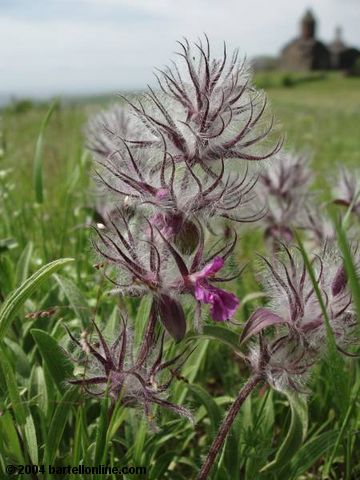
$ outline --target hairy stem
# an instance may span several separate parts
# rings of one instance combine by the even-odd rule
[[[234,421],[242,405],[248,396],[261,380],[261,375],[253,375],[247,382],[240,391],[234,402],[229,409],[223,422],[220,427],[216,436],[212,444],[206,459],[196,480],[203,480],[207,478],[219,452],[220,452],[222,447]]]

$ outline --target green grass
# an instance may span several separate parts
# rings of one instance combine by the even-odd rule
[[[71,390],[63,390],[61,367],[66,361],[47,339],[49,335],[63,346],[67,343],[63,323],[78,331],[95,315],[99,323],[110,332],[117,318],[116,297],[107,296],[108,285],[101,281],[99,272],[94,268],[88,230],[84,226],[90,219],[93,202],[90,190],[91,159],[84,151],[83,127],[88,115],[107,103],[103,98],[100,102],[76,103],[55,109],[44,132],[42,158],[44,202],[36,205],[33,178],[33,162],[40,128],[49,106],[33,106],[20,113],[8,108],[1,113],[4,152],[0,160],[0,234],[0,240],[11,239],[0,244],[0,302],[42,266],[58,258],[73,257],[75,262],[64,265],[58,275],[49,276],[29,295],[24,296],[5,320],[7,337],[1,345],[0,396],[0,470],[8,463],[25,464],[37,458],[40,464],[50,460],[59,465],[93,465],[96,458],[106,464],[147,466],[149,480],[193,478],[220,419],[248,373],[231,348],[237,336],[208,329],[206,339],[195,338],[198,349],[182,373],[191,385],[179,382],[172,396],[189,405],[196,419],[196,427],[167,413],[158,416],[158,432],[152,432],[142,416],[135,411],[118,408],[107,431],[103,405]],[[342,380],[344,392],[337,392],[327,361],[315,369],[311,382],[312,393],[309,399],[309,430],[304,444],[286,468],[261,474],[260,469],[273,460],[278,447],[285,438],[290,421],[288,400],[278,393],[259,391],[246,402],[233,428],[215,478],[219,480],[235,479],[234,472],[241,468],[244,480],[320,479],[325,468],[331,479],[355,480],[360,477],[360,414],[358,394],[360,382],[359,366],[356,361],[346,362]],[[346,78],[339,75],[328,75],[322,80],[301,82],[287,88],[281,86],[281,74],[257,78],[259,85],[268,83],[267,93],[278,123],[286,134],[286,147],[313,150],[313,167],[319,174],[319,185],[332,176],[338,163],[355,167],[360,164],[360,79]],[[254,240],[253,233],[246,233],[236,256],[242,261],[252,257],[255,243],[261,248],[261,238]],[[252,277],[246,274],[236,287],[241,297],[259,288]],[[26,313],[48,309],[59,305],[55,315],[28,317]],[[237,320],[244,320],[258,300],[240,310]],[[128,305],[131,313],[142,311],[136,302]],[[192,388],[191,382],[201,385],[202,389]],[[222,342],[214,342],[214,336],[223,338]],[[129,475],[122,478],[141,478]]]
[[[359,136],[360,114],[360,78],[344,78],[338,75],[328,75],[325,79],[312,82],[305,82],[293,87],[279,89],[275,88],[269,90],[269,95],[273,108],[282,128],[287,134],[287,146],[298,149],[309,148],[314,153],[313,166],[326,177],[331,173],[329,169],[335,162],[354,167],[360,165],[360,143]]]

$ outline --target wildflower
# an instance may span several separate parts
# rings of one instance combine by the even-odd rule
[[[301,218],[311,179],[311,173],[308,167],[309,157],[305,154],[284,153],[278,157],[277,162],[270,166],[260,175],[259,182],[257,187],[259,196],[267,205],[268,209],[266,214],[263,219],[266,226],[265,233],[265,238],[270,238],[276,242],[282,241],[289,243],[293,238],[293,230],[299,223]]]
[[[240,222],[257,221],[264,212],[258,211],[253,189],[257,179],[257,161],[273,157],[281,148],[281,139],[269,150],[264,143],[273,126],[273,119],[266,126],[262,120],[266,107],[266,100],[251,84],[249,70],[245,62],[239,64],[237,51],[228,62],[228,56],[225,46],[223,58],[218,60],[212,58],[207,38],[205,48],[201,43],[194,45],[199,54],[194,57],[187,41],[180,43],[181,50],[178,54],[185,63],[187,73],[182,75],[177,64],[158,73],[159,91],[150,90],[136,102],[126,99],[129,108],[120,112],[113,109],[90,122],[88,143],[94,152],[99,167],[97,175],[107,190],[128,200],[133,207],[158,223],[163,223],[163,233],[171,240],[186,225],[190,225],[194,218],[201,219],[205,222],[217,216]]]
[[[269,307],[257,309],[245,324],[241,339],[242,343],[257,334],[264,332],[270,327],[275,327],[275,334],[272,338],[267,335],[263,338],[263,349],[259,345],[252,348],[249,358],[254,370],[258,370],[260,361],[264,365],[261,373],[268,383],[277,389],[282,390],[289,388],[300,390],[308,375],[312,366],[321,358],[326,348],[326,330],[323,312],[304,262],[297,251],[292,252],[284,246],[287,261],[279,260],[272,264],[267,260],[263,259],[269,270],[269,276],[265,278],[265,287],[270,299]],[[329,322],[340,352],[346,353],[344,348],[354,343],[356,319],[352,306],[351,294],[348,288],[347,279],[342,261],[335,253],[325,250],[322,256],[316,255],[312,261],[312,267],[315,273],[317,282],[326,305]]]
[[[89,395],[98,397],[108,395],[113,407],[118,400],[127,407],[136,407],[141,406],[150,421],[153,417],[150,407],[157,405],[183,416],[193,422],[193,418],[189,410],[182,406],[171,402],[167,398],[167,392],[175,377],[180,379],[179,370],[189,355],[187,348],[170,360],[163,359],[164,353],[164,334],[160,339],[157,346],[153,346],[146,335],[134,359],[133,354],[134,346],[125,323],[124,323],[119,335],[111,345],[107,343],[96,324],[94,324],[97,337],[96,341],[90,342],[88,334],[83,334],[79,341],[68,331],[70,337],[83,352],[83,358],[80,363],[84,365],[84,373],[81,378],[69,380],[71,384],[80,385]],[[94,360],[89,362],[89,355]],[[153,309],[150,315],[154,315]]]
[[[97,176],[105,187],[131,206],[160,224],[164,234],[170,239],[180,232],[184,225],[190,225],[194,218],[207,220],[216,216],[227,218],[239,222],[255,221],[261,217],[263,213],[258,207],[255,196],[252,191],[257,180],[257,174],[248,175],[249,169],[245,168],[243,172],[227,171],[223,159],[220,163],[220,168],[207,168],[206,175],[198,165],[192,165],[186,160],[176,163],[173,156],[169,154],[164,139],[161,154],[161,160],[154,164],[150,156],[154,153],[143,150],[139,153],[128,142],[124,142],[124,151],[119,150],[103,159],[96,161],[102,169],[96,171]]]
[[[317,206],[310,202],[305,208],[302,217],[299,222],[298,228],[306,233],[306,240],[309,245],[309,251],[314,250],[321,252],[323,248],[324,244],[335,245],[337,236],[336,233],[336,228],[333,221],[329,217],[323,205]],[[347,232],[352,237],[353,235],[352,228],[349,228]]]
[[[211,314],[214,320],[219,321],[225,321],[232,317],[239,305],[239,299],[232,293],[227,292],[210,284],[208,279],[215,278],[215,274],[224,266],[224,261],[222,257],[217,256],[201,270],[190,275],[189,278],[194,286],[194,296],[199,302],[212,305],[211,310]]]
[[[212,58],[208,40],[205,36],[206,46],[201,41],[195,45],[198,55],[194,54],[188,41],[179,42],[180,50],[178,54],[185,64],[186,73],[182,74],[178,65],[174,63],[172,68],[159,69],[158,83],[161,91],[155,92],[151,88],[139,105],[128,102],[138,115],[149,132],[160,140],[161,134],[166,140],[168,150],[176,162],[186,162],[191,165],[198,163],[206,174],[208,166],[217,160],[233,158],[247,160],[260,160],[271,157],[280,149],[281,141],[268,151],[256,154],[253,148],[265,140],[274,125],[272,119],[264,129],[258,128],[266,107],[266,100],[261,92],[257,92],[250,83],[250,73],[247,63],[238,61],[238,52],[235,50],[229,62],[225,44],[223,58],[219,59]],[[133,141],[134,145],[142,147],[145,143]]]
[[[232,317],[239,303],[234,294],[225,291],[213,285],[213,283],[229,281],[236,277],[217,277],[216,273],[224,267],[225,262],[235,247],[237,239],[236,234],[231,243],[215,252],[208,259],[204,255],[204,233],[200,222],[196,227],[198,242],[196,250],[192,255],[180,253],[175,244],[169,241],[157,226],[152,224],[149,220],[145,221],[147,228],[142,231],[140,226],[134,236],[127,221],[123,216],[123,224],[117,225],[111,221],[109,231],[105,232],[97,230],[99,242],[94,242],[95,248],[104,259],[121,270],[121,283],[108,277],[120,291],[129,294],[144,294],[148,292],[153,295],[159,308],[160,317],[168,331],[177,339],[181,339],[185,331],[186,323],[182,308],[176,298],[190,293],[198,302],[197,323],[201,313],[200,304],[211,304],[211,314],[214,320],[219,321],[227,320]],[[175,312],[176,315],[165,314],[165,310]]]
[[[352,171],[341,167],[338,172],[337,181],[333,188],[333,195],[335,204],[342,205],[350,208],[352,212],[360,216],[360,178],[357,172]]]
[[[123,144],[123,139],[130,138],[135,135],[138,130],[136,119],[131,112],[126,106],[115,104],[106,111],[101,112],[91,117],[85,129],[86,138],[87,142],[87,146],[97,158],[104,158],[115,153]]]

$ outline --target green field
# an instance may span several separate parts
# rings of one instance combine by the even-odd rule
[[[147,477],[126,476],[122,478],[177,479],[193,478],[222,415],[246,377],[246,369],[229,347],[209,338],[199,340],[196,352],[181,373],[189,383],[179,382],[172,396],[191,408],[196,420],[195,426],[166,412],[159,415],[157,432],[151,431],[143,416],[130,409],[117,415],[118,429],[103,432],[104,415],[100,414],[101,404],[84,396],[74,396],[64,399],[60,375],[58,385],[54,387],[57,365],[46,365],[41,354],[41,342],[31,330],[42,330],[62,345],[68,345],[63,323],[77,330],[92,317],[110,334],[117,319],[118,298],[107,294],[110,286],[101,281],[99,272],[93,267],[95,260],[90,244],[88,226],[94,217],[91,184],[92,158],[84,149],[84,126],[88,116],[111,103],[115,98],[101,101],[63,103],[55,111],[44,131],[42,158],[43,188],[37,184],[43,195],[43,203],[37,203],[33,177],[36,142],[49,105],[31,105],[24,109],[11,105],[0,111],[1,154],[0,161],[0,301],[4,300],[19,284],[43,265],[58,258],[69,257],[76,259],[42,283],[18,311],[7,331],[0,359],[3,367],[0,371],[0,465],[55,462],[60,465],[97,464],[146,465],[150,473]],[[232,473],[241,469],[244,480],[279,480],[312,479],[355,480],[360,478],[360,370],[357,361],[347,361],[341,390],[332,381],[331,366],[325,359],[312,375],[309,402],[309,428],[303,448],[296,451],[290,465],[273,473],[259,474],[259,469],[274,457],[277,448],[284,440],[290,421],[289,406],[285,396],[268,390],[259,390],[244,406],[229,437],[216,480],[236,480]],[[306,81],[284,88],[276,74],[257,78],[257,83],[265,88],[279,128],[286,136],[286,148],[308,149],[313,152],[313,168],[318,174],[317,185],[322,186],[335,172],[337,164],[360,167],[360,79],[331,74],[320,80]],[[241,298],[258,288],[251,273],[234,286]],[[252,233],[244,234],[236,257],[243,262],[253,251]],[[145,299],[140,308],[137,301],[125,302],[130,315],[139,317],[149,307]],[[54,308],[59,307],[54,315],[29,317],[29,313]],[[240,310],[235,320],[244,321],[256,302]],[[35,430],[21,415],[34,420]],[[54,348],[46,336],[43,346]],[[180,351],[181,346],[171,346],[172,351]],[[230,330],[238,333],[241,328],[232,326]],[[8,388],[12,381],[16,394]]]

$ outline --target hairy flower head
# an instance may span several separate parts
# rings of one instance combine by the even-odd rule
[[[304,153],[297,154],[289,152],[278,155],[277,161],[269,165],[261,175],[257,187],[258,193],[260,197],[267,206],[267,212],[263,219],[266,227],[265,232],[265,237],[269,237],[276,241],[282,241],[288,243],[293,239],[293,230],[299,224],[302,217],[305,201],[309,195],[308,190],[311,182],[312,176],[311,172],[308,166],[309,160],[309,156]]]
[[[110,345],[106,341],[95,323],[96,336],[91,341],[88,335],[84,335],[78,340],[69,332],[71,338],[83,352],[81,364],[83,364],[84,372],[80,378],[70,380],[70,383],[81,386],[89,395],[98,397],[108,395],[114,405],[117,401],[121,401],[123,405],[131,407],[142,407],[148,419],[152,420],[153,416],[151,409],[154,405],[158,405],[175,413],[184,416],[192,421],[192,415],[186,408],[171,402],[167,399],[167,391],[175,378],[180,378],[180,369],[190,353],[187,348],[171,359],[164,359],[164,335],[162,335],[156,347],[145,337],[134,358],[134,348],[132,338],[124,322],[119,335]]]
[[[263,353],[258,346],[253,348],[250,357],[253,367],[257,369],[262,355],[266,356],[264,372],[267,381],[277,389],[293,388],[299,389],[314,363],[318,361],[326,351],[327,341],[326,329],[323,311],[304,261],[298,251],[284,247],[285,258],[279,258],[272,263],[268,259],[264,259],[268,272],[263,281],[267,293],[270,300],[268,306],[257,309],[246,323],[242,335],[242,342],[261,332],[263,339]],[[356,317],[353,309],[352,300],[342,259],[333,252],[325,250],[322,256],[315,255],[311,262],[315,277],[325,304],[330,325],[339,350],[344,353],[347,346],[353,344],[356,339],[354,328],[356,324]],[[275,330],[275,335],[269,335],[268,330],[272,326]]]
[[[342,167],[338,169],[338,173],[335,182],[334,180],[333,193],[334,203],[340,205],[350,208],[356,215],[360,216],[360,177],[359,172]]]

